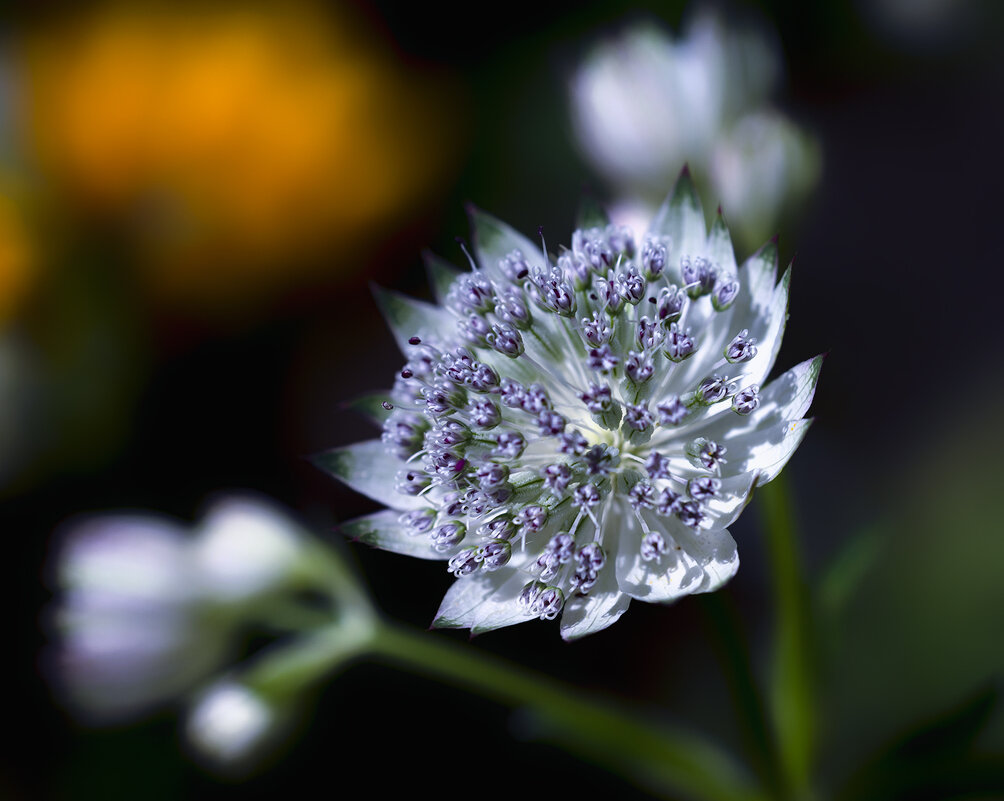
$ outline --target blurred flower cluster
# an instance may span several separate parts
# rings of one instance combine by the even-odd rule
[[[338,246],[340,270],[351,265],[345,255],[371,244],[398,216],[411,209],[443,175],[456,142],[442,77],[408,64],[343,6],[332,10],[297,1],[291,4],[132,5],[103,4],[30,29],[14,51],[13,70],[25,149],[50,199],[73,213],[123,230],[139,245],[143,279],[158,297],[185,307],[223,307],[262,300],[308,276],[296,271],[330,269],[330,258],[320,258],[324,246]]]
[[[819,153],[813,139],[767,101],[782,71],[777,44],[754,30],[729,27],[717,17],[707,13],[695,17],[683,37],[674,41],[654,26],[635,27],[598,46],[577,71],[570,88],[574,129],[586,158],[612,183],[621,207],[612,215],[633,224],[661,201],[664,188],[687,162],[698,176],[707,176],[702,189],[729,212],[735,234],[742,245],[752,248],[774,233],[781,215],[793,208],[812,189],[819,172]]]
[[[56,581],[62,592],[53,620],[58,639],[49,661],[55,684],[78,715],[96,724],[129,720],[163,704],[182,700],[189,703],[187,734],[198,753],[225,767],[239,766],[273,740],[293,714],[304,691],[317,676],[302,653],[318,652],[318,641],[326,643],[316,669],[325,671],[356,654],[373,634],[376,619],[365,595],[331,550],[311,539],[283,514],[258,500],[234,496],[217,503],[192,533],[172,522],[145,515],[99,516],[69,529],[55,561]],[[251,633],[271,638],[272,643],[240,661],[243,644]]]

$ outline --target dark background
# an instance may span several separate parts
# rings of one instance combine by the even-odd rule
[[[313,469],[306,456],[359,438],[361,421],[339,407],[358,392],[387,387],[400,359],[368,293],[370,279],[418,295],[427,294],[419,253],[426,246],[462,264],[454,237],[469,235],[462,205],[471,200],[528,233],[543,225],[555,243],[569,242],[579,190],[603,185],[576,153],[568,120],[565,82],[591,42],[637,18],[657,19],[676,31],[684,9],[679,3],[509,3],[486,7],[357,2],[353,7],[385,35],[404,62],[442,70],[456,82],[454,171],[356,263],[354,274],[322,277],[249,314],[222,323],[140,304],[131,307],[143,352],[105,444],[82,457],[54,454],[9,488],[0,513],[13,556],[8,562],[10,744],[1,751],[0,796],[14,798],[334,797],[347,792],[467,794],[627,794],[621,780],[522,736],[518,717],[485,700],[385,667],[362,662],[341,673],[318,693],[300,734],[277,763],[240,785],[209,777],[181,750],[173,709],[126,729],[94,732],[74,724],[39,676],[44,616],[53,596],[45,574],[54,529],[81,512],[145,507],[193,521],[211,496],[229,487],[258,490],[288,507],[357,565],[380,607],[394,618],[425,628],[450,580],[440,566],[340,543],[333,525],[376,508]],[[824,771],[839,777],[880,743],[1000,678],[1004,551],[998,514],[1001,376],[999,351],[1001,143],[1004,139],[1002,13],[994,3],[958,3],[954,21],[911,35],[862,14],[865,3],[764,2],[726,7],[767,17],[778,30],[788,71],[778,104],[820,138],[824,171],[811,203],[780,235],[781,260],[796,259],[787,333],[778,364],[783,369],[820,352],[829,352],[812,413],[817,422],[785,472],[794,490],[810,588],[822,587],[828,567],[854,537],[870,531],[880,555],[864,580],[840,606],[822,652]],[[687,598],[669,609],[637,603],[615,627],[575,645],[562,644],[554,626],[528,624],[478,638],[473,645],[730,744],[738,743],[702,603]],[[744,565],[724,594],[738,609],[760,667],[769,644],[771,614],[764,551],[755,503],[734,528]],[[130,256],[105,229],[76,237],[72,257],[103,270]],[[9,41],[66,13],[61,5],[5,13]],[[1004,744],[999,714],[982,742],[988,750]],[[342,264],[334,245],[313,258]],[[108,296],[125,292],[112,277]],[[463,631],[434,635],[465,641]]]

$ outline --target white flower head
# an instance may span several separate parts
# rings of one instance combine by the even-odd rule
[[[476,633],[536,618],[561,618],[561,634],[570,640],[609,626],[626,610],[631,598],[659,603],[719,588],[737,571],[739,555],[726,527],[739,515],[753,488],[774,478],[808,430],[807,412],[822,361],[814,358],[765,384],[780,344],[787,311],[789,272],[777,282],[777,249],[772,242],[737,267],[727,229],[720,215],[708,234],[699,201],[686,171],[640,241],[624,227],[610,225],[574,231],[571,246],[554,259],[503,223],[474,210],[477,259],[470,272],[458,275],[433,258],[429,265],[441,306],[381,292],[380,302],[407,360],[384,412],[384,436],[324,455],[321,463],[349,486],[391,507],[345,525],[346,533],[380,548],[427,559],[444,559],[455,579],[434,621],[435,626],[470,628]]]

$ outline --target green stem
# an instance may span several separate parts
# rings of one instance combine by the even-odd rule
[[[589,699],[547,677],[496,660],[473,649],[427,633],[408,630],[391,624],[383,624],[372,644],[374,654],[400,666],[468,689],[507,705],[530,708],[546,733],[560,741],[561,746],[629,775],[634,780],[670,797],[682,796],[697,801],[766,801],[766,796],[751,787],[753,782],[723,751],[691,734],[676,732],[649,724]]]
[[[784,784],[780,757],[760,691],[755,681],[749,645],[744,635],[734,606],[723,591],[695,596],[707,620],[707,630],[733,700],[741,736],[754,768],[766,786],[780,792]]]
[[[771,686],[771,706],[781,763],[785,773],[787,796],[793,799],[812,799],[811,776],[815,734],[815,728],[809,630],[809,605],[798,541],[795,535],[790,493],[783,477],[777,478],[760,492],[758,505],[762,515],[772,573],[773,598],[775,607],[776,623]]]

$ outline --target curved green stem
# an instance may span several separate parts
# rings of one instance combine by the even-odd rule
[[[753,780],[724,752],[693,734],[674,731],[648,723],[590,699],[547,677],[498,660],[473,649],[425,632],[415,632],[385,622],[372,643],[373,653],[395,664],[468,689],[508,705],[528,708],[539,724],[541,733],[558,741],[565,748],[626,774],[633,780],[661,794],[704,801],[765,801],[766,796],[754,788]]]

